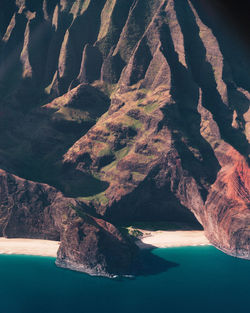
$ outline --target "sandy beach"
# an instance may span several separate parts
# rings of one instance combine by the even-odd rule
[[[16,238],[14,239],[0,238],[0,254],[12,254],[33,255],[56,257],[58,248],[60,243],[56,241],[45,240],[35,239],[28,239]]]
[[[205,236],[203,231],[190,230],[182,231],[153,231],[143,230],[139,229],[143,234],[140,240],[136,240],[136,244],[142,249],[148,249],[156,247],[159,248],[175,247],[188,246],[209,245],[209,242]],[[60,242],[47,240],[14,238],[14,239],[0,238],[0,254],[15,254],[32,255],[47,256],[56,257]]]
[[[153,247],[161,248],[174,247],[189,246],[210,245],[209,241],[205,236],[203,231],[192,230],[184,231],[147,231],[139,229],[143,234],[142,238],[136,241],[136,244],[142,249],[149,249]]]

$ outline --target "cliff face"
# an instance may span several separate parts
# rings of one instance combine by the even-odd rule
[[[57,264],[97,274],[130,274],[136,256],[136,248],[111,223],[138,220],[167,220],[193,222],[197,220],[202,224],[211,243],[227,253],[241,257],[250,258],[249,162],[250,117],[249,113],[250,89],[249,71],[250,63],[243,44],[220,18],[217,11],[206,1],[159,0],[155,1],[133,0],[28,1],[20,0],[1,3],[0,48],[0,168],[1,192],[0,231],[4,236],[62,239]]]

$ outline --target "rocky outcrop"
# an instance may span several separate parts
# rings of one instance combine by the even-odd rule
[[[162,0],[152,1],[105,0],[97,1],[32,0],[1,2],[0,45],[0,150],[1,186],[0,233],[5,236],[18,236],[62,240],[56,264],[69,268],[104,275],[131,274],[137,252],[134,245],[113,226],[119,222],[141,220],[160,221],[178,221],[202,224],[211,243],[225,252],[239,257],[250,258],[249,211],[249,142],[250,62],[243,42],[236,38],[211,4],[205,1]],[[208,18],[207,9],[214,18]]]
[[[114,275],[131,275],[134,271],[134,265],[137,255],[137,249],[135,244],[122,235],[113,225],[103,220],[92,217],[84,212],[84,207],[79,204],[76,200],[64,197],[62,193],[50,186],[25,180],[0,170],[0,235],[10,238],[20,237],[23,238],[36,238],[54,240],[61,240],[57,260],[57,265],[75,270],[87,272],[92,275],[99,275],[111,277]]]
[[[98,275],[110,277],[114,277],[114,275],[130,275],[135,273],[135,262],[137,255],[137,249],[133,242],[124,239],[120,232],[111,224],[105,221],[87,215],[79,214],[82,216],[67,223],[67,228],[63,233],[61,240],[61,245],[58,252],[58,256],[56,264],[62,267],[88,273],[92,275]]]
[[[41,238],[55,240],[59,240],[59,229],[57,224],[61,224],[53,220],[51,212],[55,210],[55,207],[51,207],[57,202],[64,206],[68,206],[66,202],[60,201],[63,196],[50,186],[36,183],[24,180],[1,170],[1,208],[0,231],[1,235],[8,237],[22,237]]]

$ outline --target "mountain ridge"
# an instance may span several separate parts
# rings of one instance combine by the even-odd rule
[[[0,65],[0,110],[1,132],[0,136],[1,200],[0,230],[4,236],[23,236],[62,240],[58,255],[57,263],[67,267],[108,274],[129,274],[137,260],[137,248],[113,226],[123,221],[144,220],[177,220],[193,223],[201,223],[210,242],[227,253],[244,258],[250,258],[249,167],[249,118],[250,82],[248,76],[250,62],[243,43],[228,32],[226,24],[215,18],[217,13],[211,5],[211,18],[205,16],[204,8],[195,1],[166,0],[152,1],[95,0],[75,1],[30,1],[20,0],[10,6],[3,5],[5,19],[1,26]],[[112,255],[116,254],[122,257],[124,262],[112,264]],[[31,193],[37,188],[42,191],[38,196]],[[114,250],[107,247],[115,241]],[[39,230],[34,234],[36,223]]]

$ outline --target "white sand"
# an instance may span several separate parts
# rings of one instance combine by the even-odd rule
[[[172,247],[189,246],[208,245],[210,244],[204,234],[204,231],[146,231],[139,229],[143,233],[143,237],[139,240],[136,241],[136,243],[141,249],[145,249],[155,247],[161,248]],[[32,255],[47,256],[56,257],[60,242],[47,240],[31,239],[26,239],[18,238],[12,239],[0,238],[0,254],[15,254]]]
[[[210,245],[209,241],[205,236],[203,231],[146,231],[140,229],[143,233],[143,237],[135,243],[142,249],[145,249],[154,247],[161,248],[172,247],[189,246]]]
[[[17,254],[47,256],[56,257],[60,242],[47,240],[31,239],[26,239],[18,238],[12,239],[0,238],[0,254]]]

